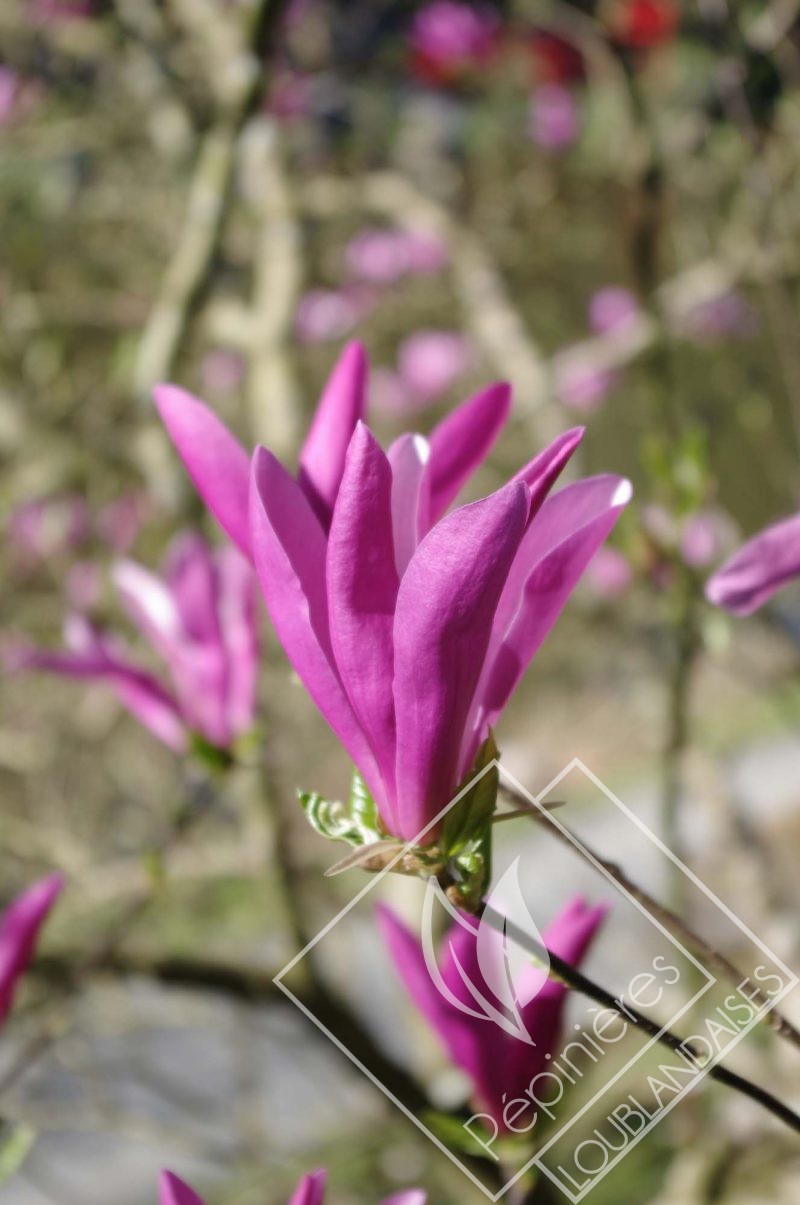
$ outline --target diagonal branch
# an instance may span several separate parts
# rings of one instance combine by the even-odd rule
[[[661,904],[631,880],[619,866],[603,858],[582,841],[574,837],[565,826],[559,827],[547,824],[548,831],[564,844],[578,853],[590,865],[599,866],[629,895],[639,903],[666,928],[696,953],[707,965],[736,986],[741,983],[744,976],[729,959],[688,926],[678,915]],[[800,1031],[774,1006],[760,1018],[778,1035],[800,1050]],[[502,783],[500,791],[516,805],[516,815],[525,815],[540,823],[547,823],[543,813],[512,786]],[[768,1002],[768,998],[754,987],[753,1000],[762,1009]]]

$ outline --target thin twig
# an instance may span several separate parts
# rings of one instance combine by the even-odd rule
[[[562,843],[575,850],[588,864],[601,867],[627,894],[638,902],[659,922],[688,946],[710,967],[718,972],[736,986],[740,984],[744,976],[728,958],[695,932],[675,913],[661,904],[632,881],[619,866],[601,857],[582,840],[578,840],[561,821],[560,827],[548,823],[539,808],[529,803],[521,793],[504,782],[500,791],[516,803],[520,814],[526,814],[533,820],[546,825],[547,829]],[[774,1006],[759,1018],[781,1037],[800,1050],[800,1033],[784,1015]],[[768,1004],[768,998],[754,987],[753,998],[761,1008]]]
[[[739,1092],[762,1106],[796,1132],[800,1132],[800,1117],[765,1090],[717,1063],[706,1068],[709,1077]],[[607,1008],[621,1013],[620,1003],[613,994],[595,983],[584,974],[547,949],[551,973],[568,986]],[[686,1041],[668,1029],[659,1025],[625,1002],[625,1013],[641,1030],[672,1050],[684,1055],[691,1050]],[[503,915],[490,908],[485,908],[481,917],[500,933],[505,932],[518,944],[536,957],[541,957],[541,949],[526,932]]]
[[[235,90],[228,84],[216,119],[202,140],[188,197],[186,212],[173,254],[168,264],[140,342],[134,373],[134,383],[137,394],[145,400],[154,384],[169,377],[187,333],[191,317],[208,281],[218,246],[229,198],[238,141],[241,131],[256,108],[266,85],[267,71],[264,61],[287,0],[261,0],[253,19],[248,50],[250,71],[242,71],[239,85]]]

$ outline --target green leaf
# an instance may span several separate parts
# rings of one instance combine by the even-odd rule
[[[452,890],[457,896],[460,906],[474,912],[488,888],[491,872],[492,820],[496,807],[499,779],[499,771],[496,762],[498,750],[491,732],[478,752],[475,763],[464,784],[473,783],[445,818],[442,842],[454,883]],[[475,782],[476,776],[485,771]]]
[[[0,1186],[9,1180],[20,1168],[36,1140],[36,1131],[31,1127],[25,1124],[9,1125],[8,1131],[4,1131],[0,1137]]]
[[[450,810],[444,820],[442,841],[445,852],[449,855],[453,855],[480,836],[491,819],[496,807],[499,779],[498,765],[494,764],[499,755],[491,732],[479,750],[473,767],[462,783],[460,790],[472,783],[468,790]],[[473,781],[481,771],[485,771],[477,781]]]
[[[192,733],[190,740],[191,751],[197,760],[212,774],[223,773],[229,770],[234,765],[234,758],[229,750],[213,744],[198,733]]]
[[[359,772],[355,770],[353,776],[348,804],[327,800],[316,792],[298,792],[298,796],[308,821],[317,832],[328,839],[345,841],[354,846],[361,846],[383,841],[387,835],[381,823],[376,803],[369,792]]]

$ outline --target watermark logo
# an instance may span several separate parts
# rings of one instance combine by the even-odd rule
[[[421,934],[425,963],[431,979],[444,1000],[459,1012],[474,1019],[496,1025],[513,1038],[533,1047],[537,1044],[525,1024],[521,1011],[538,994],[549,978],[550,957],[521,891],[519,875],[520,860],[518,856],[490,892],[480,919],[464,916],[450,901],[436,878],[432,876],[427,885],[422,915]],[[436,902],[447,912],[456,932],[463,931],[474,946],[481,983],[465,969],[451,929],[446,939],[450,964],[471,1000],[471,1005],[448,984],[439,966],[440,953],[434,943]]]
[[[378,873],[363,878],[356,894],[274,979],[280,989],[491,1201],[499,1201],[521,1178],[534,1172],[549,1179],[572,1205],[577,1205],[671,1112],[800,981],[731,908],[663,843],[639,809],[631,809],[577,758],[534,796],[496,761],[485,767],[475,779],[497,767],[502,781],[529,802],[538,823],[498,824],[493,861],[495,873],[480,916],[466,916],[451,901],[438,881],[397,880],[416,915],[407,928],[405,948],[419,955],[410,976],[424,1000],[414,1003],[443,1041],[442,1069],[457,1058],[459,1041],[481,1045],[482,1064],[445,1128],[406,1104],[290,987],[290,972],[320,944],[375,931],[374,904],[385,895],[386,877],[420,840],[410,842]],[[658,899],[677,878],[688,909],[733,957],[741,976],[719,978],[671,926],[613,871],[612,861],[628,868]],[[580,895],[582,909],[601,907],[608,914],[593,948],[566,959],[604,989],[604,1001],[558,982],[564,949],[559,925]],[[389,954],[374,962],[375,947],[357,952],[358,992],[373,984],[390,1010],[393,1039],[413,1009]],[[418,1045],[411,1035],[402,1062],[412,1074],[422,1079],[428,1068],[414,1065]],[[436,825],[475,783],[474,779],[434,820]],[[355,978],[350,967],[340,986],[345,992]],[[514,1143],[521,1158],[501,1158]],[[552,809],[555,791],[566,807]],[[340,926],[351,926],[351,933],[333,935]]]

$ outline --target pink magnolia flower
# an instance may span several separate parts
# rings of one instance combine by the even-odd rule
[[[403,435],[384,453],[363,421],[366,375],[364,352],[355,344],[344,352],[327,385],[301,455],[297,481],[265,448],[256,449],[248,495],[248,454],[202,403],[171,385],[156,389],[157,402],[168,430],[203,498],[232,539],[254,558],[269,615],[294,669],[365,779],[388,832],[410,841],[449,803],[480,746],[566,602],[592,555],[609,533],[630,496],[630,483],[610,475],[576,482],[549,499],[548,492],[582,437],[582,429],[565,432],[494,495],[441,516],[486,456],[508,416],[509,387],[497,384],[476,394],[437,425],[429,437]]]
[[[203,1205],[202,1201],[192,1189],[170,1171],[162,1171],[159,1184],[160,1190],[159,1205]],[[302,1177],[287,1205],[324,1205],[327,1171],[318,1170]],[[426,1205],[427,1195],[421,1190],[412,1189],[399,1192],[384,1200],[381,1205]]]
[[[559,83],[544,83],[535,88],[530,97],[529,110],[529,135],[532,141],[543,150],[556,152],[564,150],[575,142],[579,134],[580,124],[578,103],[572,90]]]
[[[0,917],[0,1024],[4,1021],[11,1009],[17,983],[27,968],[33,956],[39,932],[64,885],[60,874],[53,874],[38,881],[15,898]]]
[[[550,978],[519,1011],[524,1026],[535,1045],[526,1045],[499,1025],[463,1012],[444,996],[430,974],[418,937],[386,906],[378,905],[378,923],[393,962],[413,1002],[436,1033],[452,1061],[471,1078],[478,1105],[494,1119],[500,1133],[508,1131],[503,1116],[504,1101],[520,1098],[533,1077],[547,1067],[547,1055],[552,1055],[559,1039],[567,987]],[[490,1001],[494,996],[484,977],[477,945],[478,919],[462,913],[465,925],[453,924],[442,940],[439,967],[443,982],[453,997],[474,1013],[474,1001],[464,980],[476,985]],[[607,911],[604,906],[589,908],[581,898],[575,896],[543,933],[545,947],[574,967],[578,965],[586,953]],[[529,971],[535,983],[542,972],[531,962]],[[520,998],[527,996],[522,984]]]
[[[484,67],[492,57],[497,44],[499,25],[497,17],[488,7],[451,0],[433,0],[417,11],[412,22],[409,39],[413,58],[413,65],[418,75],[430,82],[442,84],[452,83],[466,73]]]
[[[382,285],[390,284],[407,275],[434,275],[446,266],[448,258],[447,248],[442,240],[431,234],[398,229],[371,228],[362,231],[351,240],[345,252],[347,266],[352,275],[366,282]]]
[[[593,332],[598,335],[617,334],[631,326],[639,315],[639,306],[636,298],[628,289],[618,286],[606,286],[597,291],[590,300],[589,309],[589,324]]]
[[[735,615],[748,615],[762,606],[779,590],[800,574],[800,513],[770,525],[748,541],[711,577],[706,586],[706,596],[711,603],[723,607]]]
[[[258,653],[255,580],[249,564],[232,548],[210,549],[200,536],[187,534],[176,540],[168,555],[162,579],[131,560],[117,563],[113,577],[123,606],[144,637],[164,663],[170,676],[169,687],[135,663],[122,641],[105,635],[81,615],[71,614],[64,628],[68,650],[57,652],[27,648],[17,649],[10,660],[16,668],[38,670],[107,684],[131,713],[166,745],[180,752],[186,749],[191,732],[224,749],[251,727],[255,715]]]

